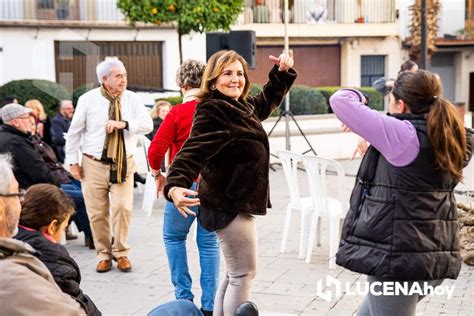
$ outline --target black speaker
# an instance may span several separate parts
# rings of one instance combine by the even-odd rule
[[[256,35],[254,31],[231,31],[229,34],[229,49],[236,51],[239,54],[248,62],[249,68],[254,69],[256,66]]]
[[[221,33],[217,32],[215,33],[206,33],[206,58],[207,60],[215,53],[221,50],[227,50],[229,49],[228,38],[228,33]]]
[[[211,55],[220,50],[234,50],[239,54],[247,61],[249,68],[254,69],[256,66],[256,35],[254,31],[232,31],[228,33],[206,33],[206,58],[209,59]]]

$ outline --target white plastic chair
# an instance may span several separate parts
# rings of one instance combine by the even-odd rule
[[[143,148],[144,153],[147,166],[147,171],[144,189],[143,197],[142,208],[147,215],[151,216],[152,211],[154,202],[156,198],[157,190],[155,179],[152,173],[149,165],[148,156],[148,149],[150,145],[151,141],[144,135],[139,135],[139,139]]]
[[[302,160],[306,170],[308,178],[310,192],[315,208],[312,214],[310,234],[309,239],[306,256],[306,263],[310,263],[314,244],[316,237],[319,245],[321,233],[320,217],[325,217],[329,219],[329,268],[332,269],[335,267],[335,256],[340,239],[341,229],[341,220],[345,217],[348,207],[348,203],[346,199],[345,177],[345,173],[341,164],[337,161],[321,157],[305,156]],[[326,173],[329,166],[337,173],[337,180],[339,199],[330,198],[327,194],[327,190]]]
[[[295,208],[301,211],[300,243],[299,249],[299,258],[303,260],[305,253],[305,249],[307,241],[309,230],[310,217],[314,208],[311,197],[300,197],[297,172],[298,162],[301,162],[302,155],[288,151],[278,151],[277,154],[282,164],[290,195],[290,201],[287,206],[281,246],[280,250],[281,254],[285,251],[291,219],[292,212]]]

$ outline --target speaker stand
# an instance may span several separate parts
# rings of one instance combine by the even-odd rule
[[[309,149],[301,153],[304,155],[308,153],[309,152],[313,152],[314,155],[317,156],[316,152],[309,141],[307,137],[298,123],[291,111],[292,110],[285,110],[280,113],[278,118],[272,127],[267,136],[270,138],[271,135],[278,124],[282,118],[283,117],[288,115],[295,124],[297,127],[300,134],[304,139],[309,147]],[[269,165],[269,166],[272,171],[276,171],[273,165],[277,164],[281,164],[279,163],[273,163]],[[270,153],[271,156],[278,158],[277,154]],[[289,135],[289,131],[287,131],[287,135]],[[290,137],[292,136],[287,136]]]

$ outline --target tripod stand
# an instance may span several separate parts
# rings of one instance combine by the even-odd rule
[[[281,112],[277,120],[273,126],[268,134],[269,138],[275,128],[283,116],[285,116],[285,121],[286,125],[285,132],[286,146],[286,150],[290,150],[290,140],[289,119],[291,118],[297,127],[300,133],[303,137],[308,145],[310,149],[304,152],[303,151],[303,155],[311,151],[313,152],[315,156],[317,155],[315,151],[301,128],[292,113],[290,109],[289,98],[289,90],[285,98],[285,110]],[[284,52],[291,57],[293,56],[293,51],[289,49],[289,42],[288,25],[289,17],[288,0],[284,0]],[[270,163],[270,169],[275,170]],[[278,158],[276,155],[271,153],[271,155]]]
[[[310,148],[302,153],[303,155],[309,152],[313,152],[314,155],[317,156],[317,154],[300,126],[292,113],[290,109],[286,109],[280,113],[278,118],[271,129],[268,134],[268,137],[270,137],[275,128],[282,118],[284,115],[286,122],[286,132],[285,130],[286,136],[285,134],[286,142],[286,149],[290,151],[290,140],[289,121],[289,117],[294,122],[298,129],[300,134],[304,139]],[[276,171],[275,170],[273,166],[275,163],[274,164],[270,164],[270,168],[272,171]],[[278,158],[278,156],[272,153],[269,153],[274,157]],[[288,103],[285,108],[289,108]]]

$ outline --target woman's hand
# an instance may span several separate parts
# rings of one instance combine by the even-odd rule
[[[355,149],[351,158],[352,161],[358,153],[360,157],[364,157],[365,154],[368,148],[369,144],[366,140],[361,137],[359,137],[356,149]]]
[[[152,170],[152,171],[155,175],[155,181],[157,189],[157,197],[158,197],[160,192],[163,192],[164,187],[166,178],[161,172],[160,170],[156,171]]]
[[[197,196],[198,192],[184,188],[178,187],[172,187],[169,191],[168,195],[172,200],[178,210],[183,217],[187,218],[188,214],[196,217],[196,213],[190,210],[188,207],[200,205],[200,200],[194,197],[192,198],[187,196]]]
[[[344,132],[352,132],[352,129],[345,124],[342,124],[341,127],[341,131]]]
[[[40,122],[36,125],[36,134],[42,138],[43,138],[44,134],[44,124]]]
[[[293,66],[294,62],[293,58],[290,56],[285,54],[281,54],[278,58],[272,55],[269,55],[269,59],[273,61],[275,64],[279,66],[278,70],[281,71],[286,71]]]

